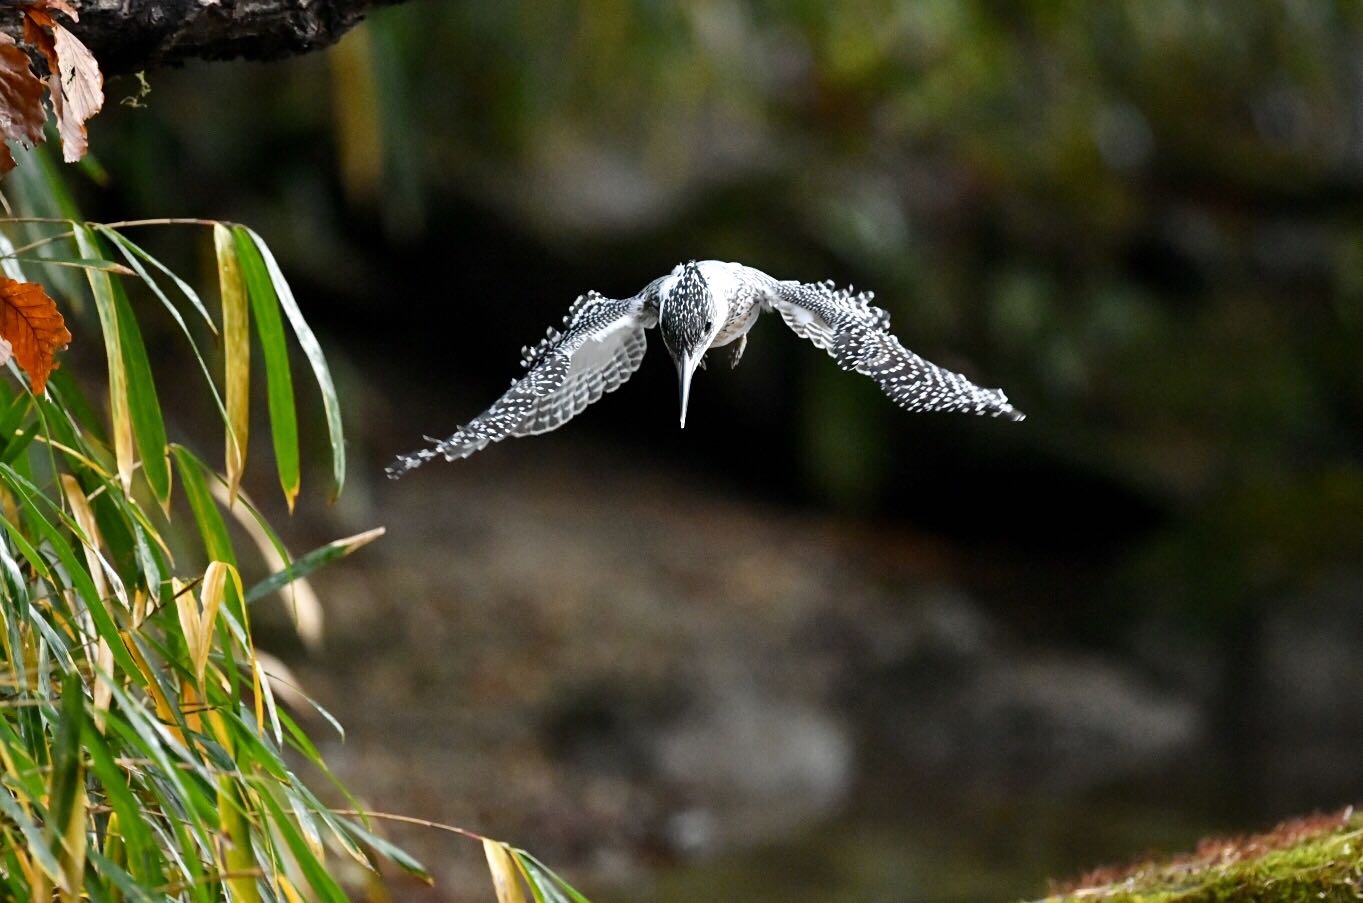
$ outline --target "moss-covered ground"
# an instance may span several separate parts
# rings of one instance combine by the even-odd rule
[[[1363,901],[1363,817],[1349,809],[1336,814],[1311,816],[1286,822],[1263,834],[1234,838],[1214,838],[1203,841],[1193,853],[1166,860],[1153,860],[1121,867],[1100,869],[1057,887],[1045,903],[1098,900],[1132,903],[1303,903],[1307,901]]]

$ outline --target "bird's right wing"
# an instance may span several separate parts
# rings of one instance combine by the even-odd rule
[[[579,298],[570,310],[562,333],[552,330],[536,347],[523,349],[523,364],[528,370],[492,406],[444,440],[430,440],[434,445],[399,457],[386,471],[394,479],[423,464],[442,457],[450,461],[462,459],[501,439],[540,434],[557,428],[605,394],[619,388],[638,368],[646,350],[645,330],[657,322],[657,281],[631,299],[611,300],[593,292]]]
[[[874,295],[835,289],[833,282],[811,283],[775,280],[750,269],[752,281],[761,277],[768,308],[775,310],[795,333],[829,353],[842,368],[870,376],[895,403],[909,411],[951,411],[1021,420],[1025,416],[1014,408],[1001,390],[980,387],[961,374],[939,367],[904,347],[889,330],[889,313],[870,303]]]

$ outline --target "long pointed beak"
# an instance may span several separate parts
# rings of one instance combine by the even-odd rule
[[[681,405],[680,416],[680,428],[685,428],[688,407],[690,387],[693,374],[696,368],[697,361],[689,358],[684,358],[677,362],[680,385],[680,401]]]

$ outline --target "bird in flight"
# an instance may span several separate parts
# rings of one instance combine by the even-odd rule
[[[432,446],[398,457],[386,472],[395,479],[432,459],[461,460],[501,439],[541,434],[554,430],[624,382],[639,368],[646,349],[646,330],[657,326],[679,374],[681,425],[685,427],[692,378],[696,368],[704,368],[706,352],[731,345],[730,366],[736,366],[745,349],[748,333],[761,312],[775,312],[796,334],[829,353],[840,367],[870,376],[897,405],[911,412],[950,411],[1020,420],[1025,416],[1011,405],[1002,390],[981,388],[964,376],[938,366],[906,349],[889,330],[889,314],[872,304],[873,293],[836,289],[832,282],[810,283],[776,279],[743,264],[707,260],[682,264],[626,300],[609,299],[593,291],[576,299],[560,331],[551,328],[538,346],[522,348],[524,373],[492,406],[444,440],[427,437]]]

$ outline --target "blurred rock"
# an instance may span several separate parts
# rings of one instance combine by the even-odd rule
[[[703,852],[736,845],[748,846],[786,835],[836,810],[852,784],[853,744],[845,727],[829,713],[801,699],[784,699],[750,685],[729,686],[705,699],[683,717],[659,730],[653,748],[660,779],[690,804],[673,817],[667,827],[668,839],[675,847],[690,852]]]
[[[1282,796],[1305,805],[1324,805],[1330,800],[1358,799],[1363,791],[1357,766],[1359,749],[1363,747],[1363,675],[1363,574],[1339,574],[1314,590],[1276,604],[1266,616],[1262,637],[1261,674],[1257,710],[1266,784]]]
[[[1197,745],[1203,718],[1193,701],[1152,687],[1130,668],[1114,660],[1012,646],[979,609],[961,595],[937,594],[923,613],[919,639],[900,660],[882,666],[874,678],[875,694],[891,711],[880,716],[892,751],[913,775],[975,790],[1017,793],[1072,794],[1158,770]]]

